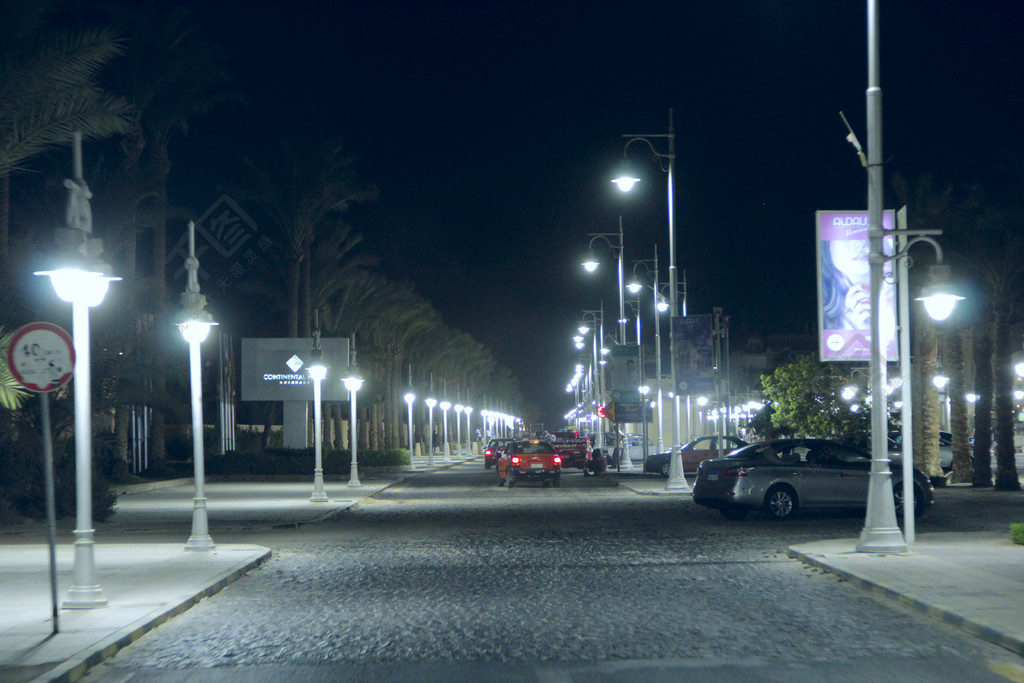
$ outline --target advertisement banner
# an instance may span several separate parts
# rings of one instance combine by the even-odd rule
[[[609,360],[612,400],[616,402],[639,402],[639,347],[635,345],[618,345],[612,346]]]
[[[693,316],[677,317],[673,319],[673,345],[678,393],[686,395],[711,394],[714,388],[714,370],[712,336],[712,315],[706,314]]]
[[[868,226],[870,217],[867,211],[816,211],[819,350],[821,361],[869,361],[871,356],[870,322],[871,302]],[[892,262],[883,265],[885,275],[881,294],[880,327],[883,356],[888,361],[897,361],[895,298],[895,289]],[[883,230],[893,230],[895,226],[895,211],[888,210],[883,213]],[[883,240],[883,253],[890,256],[893,252],[894,237],[886,236]]]

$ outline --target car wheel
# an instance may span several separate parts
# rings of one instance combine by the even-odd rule
[[[747,516],[749,509],[745,508],[730,506],[720,508],[720,512],[726,519],[733,520],[742,520]]]
[[[665,478],[670,476],[671,462],[667,462],[662,465],[661,469],[661,473]]]
[[[894,500],[897,518],[902,520],[903,512],[903,505],[904,501],[903,482],[899,482],[894,485]],[[915,482],[913,486],[914,506],[914,512],[915,516],[921,516],[924,496],[918,484]]]
[[[552,479],[552,486],[557,488],[560,487],[560,476],[556,476],[556,477]]]
[[[796,495],[791,487],[781,485],[770,488],[765,497],[764,509],[765,513],[771,518],[775,520],[786,520],[791,519],[798,509],[798,504]]]

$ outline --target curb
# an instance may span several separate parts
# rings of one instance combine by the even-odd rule
[[[1024,636],[1014,636],[964,616],[947,607],[930,604],[912,594],[900,592],[884,584],[863,578],[848,571],[831,566],[807,554],[790,547],[786,551],[788,556],[829,573],[853,584],[864,591],[893,601],[915,612],[963,630],[973,636],[1001,647],[1019,656],[1024,656]]]
[[[263,553],[246,564],[231,571],[216,579],[202,590],[188,598],[159,609],[144,618],[146,622],[134,627],[130,626],[120,632],[98,642],[92,652],[82,657],[73,657],[60,664],[53,669],[33,679],[31,683],[72,683],[80,679],[91,668],[114,656],[118,652],[162,624],[186,611],[200,601],[214,595],[253,569],[267,561],[272,555],[271,549],[263,548]]]

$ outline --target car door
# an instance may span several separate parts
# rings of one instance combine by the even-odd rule
[[[822,505],[830,507],[861,507],[866,504],[870,473],[871,461],[858,451],[844,446],[831,444],[822,450],[821,466],[825,476],[822,477],[823,487],[823,494],[827,496]]]

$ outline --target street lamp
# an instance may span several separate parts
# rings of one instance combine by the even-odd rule
[[[881,297],[884,274],[883,266],[886,261],[905,257],[909,247],[918,241],[927,241],[936,249],[937,263],[941,265],[942,253],[938,243],[928,236],[909,240],[899,254],[887,258],[883,252],[883,239],[886,233],[882,226],[883,208],[882,102],[880,82],[878,0],[868,0],[868,85],[866,96],[868,147],[866,161],[852,129],[847,139],[853,144],[867,170],[869,227],[868,231],[869,243],[871,364],[870,383],[871,395],[875,398],[871,418],[871,443],[872,459],[865,524],[856,548],[858,552],[905,552],[907,544],[897,524],[888,454],[886,408],[884,393],[886,369],[881,330]],[[905,518],[913,525],[913,492],[912,463],[907,456],[903,460]],[[902,236],[939,234],[938,231],[901,231],[895,231]],[[937,268],[931,271],[932,277],[941,277],[948,269]],[[933,290],[926,294],[933,298],[937,293]],[[943,298],[947,305],[950,300],[948,296]]]
[[[185,260],[188,274],[186,289],[181,296],[184,312],[184,320],[179,325],[179,330],[189,345],[193,444],[194,482],[192,533],[185,546],[186,550],[206,551],[214,549],[214,544],[208,532],[208,522],[204,484],[204,455],[202,405],[201,356],[200,345],[207,337],[213,324],[212,317],[204,309],[206,305],[205,296],[199,293],[198,273],[199,263],[195,256],[194,235],[194,222],[189,221],[189,257]]]
[[[463,449],[462,447],[461,434],[461,415],[464,409],[463,404],[455,404],[453,407],[456,414],[456,426],[457,430],[456,447],[456,451],[461,454]]]
[[[670,490],[690,490],[684,476],[680,450],[679,391],[675,349],[675,336],[676,318],[680,315],[677,280],[675,233],[675,200],[674,195],[675,139],[672,108],[669,113],[668,133],[664,134],[622,135],[628,141],[624,144],[622,166],[626,166],[629,147],[635,142],[645,143],[667,173],[668,222],[670,311],[670,360],[672,389],[676,403],[676,418],[673,425],[673,439],[669,481],[666,488]],[[613,182],[624,192],[628,192],[641,179],[623,167]],[[665,154],[657,152],[651,139],[666,139],[669,151]]]
[[[604,240],[617,258],[619,315],[619,342],[625,345],[626,325],[624,294],[623,267],[623,239],[622,220],[620,216],[619,221],[619,229],[617,233],[592,233],[587,235],[591,238],[588,246],[589,254],[588,260],[583,263],[584,268],[589,272],[595,272],[599,264],[595,259],[592,250],[594,241],[600,239]],[[618,246],[614,245],[608,238],[618,236]]]
[[[66,608],[92,608],[105,606],[107,602],[96,576],[92,511],[92,473],[91,365],[88,309],[101,303],[111,282],[121,278],[104,275],[110,267],[99,259],[102,252],[102,240],[92,237],[91,209],[88,201],[92,196],[82,176],[81,134],[76,130],[73,140],[73,180],[65,180],[64,185],[69,189],[65,228],[57,228],[56,240],[61,266],[55,270],[35,272],[41,276],[49,276],[56,293],[61,300],[72,304],[73,322],[73,345],[77,360],[74,370],[76,510],[73,575],[67,598],[62,605]]]
[[[658,259],[657,246],[655,243],[654,248],[654,258],[650,260],[636,260],[633,270],[634,279],[626,287],[633,293],[638,295],[644,286],[636,278],[636,265],[642,265],[646,268],[649,261],[653,261],[653,297],[655,332],[656,377],[657,391],[657,401],[656,405],[657,415],[657,453],[664,452],[663,433],[663,395],[661,383],[662,375],[662,360],[660,336],[660,319],[659,314],[663,312],[668,308],[660,295],[659,286]]]
[[[318,321],[318,308],[314,312],[313,348],[311,352],[312,361],[306,369],[313,383],[314,395],[314,451],[315,455],[314,488],[310,498],[310,502],[329,502],[324,489],[322,462],[322,382],[327,376],[327,367],[323,362]]]
[[[441,408],[443,416],[443,462],[451,462],[449,441],[448,436],[448,410],[453,406],[450,402],[446,400],[440,402],[439,407]]]
[[[350,393],[351,413],[351,454],[350,477],[348,487],[354,488],[361,487],[358,475],[357,456],[358,439],[357,416],[357,394],[364,382],[362,378],[358,376],[358,370],[353,362],[350,376],[345,378],[343,381],[346,388]]]
[[[415,472],[416,468],[414,457],[414,448],[413,405],[416,397],[414,393],[410,391],[404,395],[404,399],[408,407],[408,443],[410,459],[410,469]]]
[[[463,408],[466,416],[467,424],[467,440],[469,448],[471,454],[473,452],[472,445],[473,442],[471,424],[471,415],[473,411],[473,407],[467,405]]]
[[[428,434],[427,439],[428,461],[428,467],[433,467],[434,463],[433,457],[434,453],[433,444],[433,438],[434,434],[433,429],[433,408],[437,405],[437,401],[434,397],[429,397],[424,400],[428,408]]]

